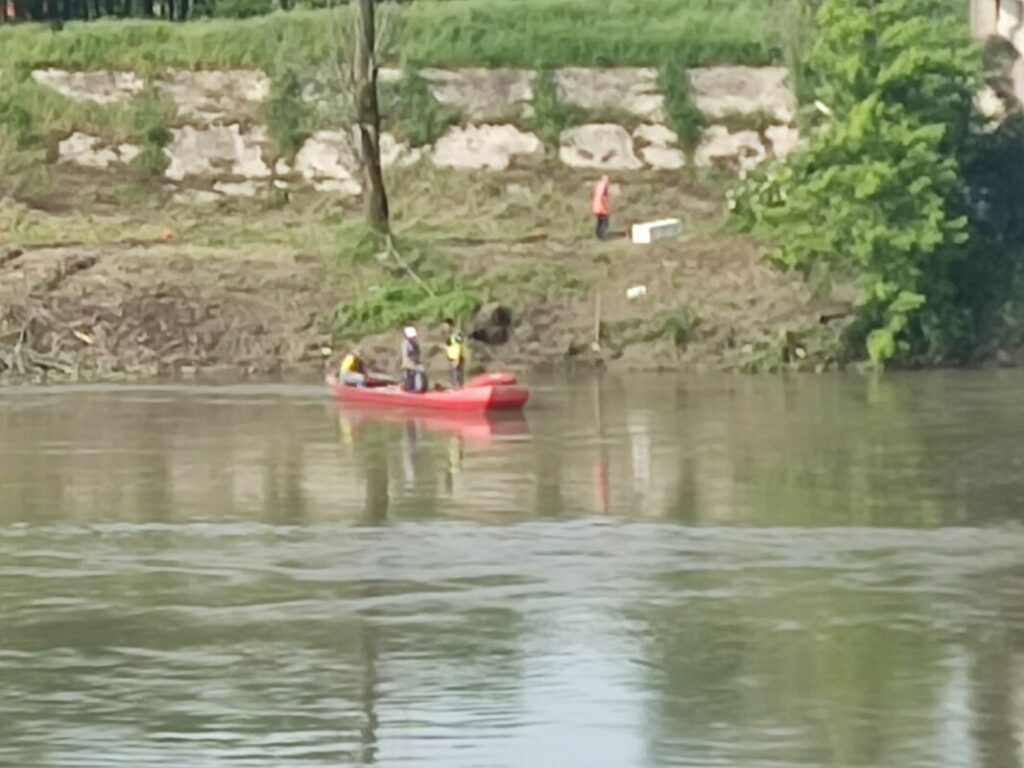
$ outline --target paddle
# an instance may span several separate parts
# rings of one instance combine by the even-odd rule
[[[395,385],[399,383],[399,379],[390,375],[375,372],[367,374],[366,379],[368,385],[377,385],[381,386],[386,385]]]

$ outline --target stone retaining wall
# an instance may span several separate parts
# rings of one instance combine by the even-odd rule
[[[613,114],[632,117],[632,127],[606,121],[574,126],[561,133],[557,157],[567,167],[610,171],[677,170],[691,163],[700,167],[720,166],[745,171],[771,155],[783,157],[797,145],[799,137],[793,125],[797,105],[784,68],[717,67],[690,70],[692,99],[708,123],[696,148],[688,157],[666,121],[664,95],[659,91],[657,70],[642,68],[569,68],[553,71],[552,80],[560,100],[590,114]],[[261,104],[270,96],[270,81],[264,73],[250,70],[200,71],[169,70],[151,82],[176,104],[178,124],[167,147],[167,182],[217,181],[224,194],[248,194],[260,184],[283,186],[302,183],[347,196],[360,194],[357,149],[348,130],[321,131],[307,139],[291,164],[276,160],[268,130],[259,123]],[[537,72],[513,69],[419,70],[437,102],[459,109],[466,124],[453,126],[430,147],[412,149],[389,134],[383,137],[385,165],[428,161],[442,168],[500,171],[538,161],[544,156],[542,140],[524,128],[533,115]],[[132,72],[73,72],[51,69],[32,72],[33,79],[71,99],[107,105],[130,102],[143,92],[147,84]],[[104,169],[131,161],[139,147],[109,144],[101,137],[75,133],[59,144],[59,161]],[[381,80],[393,82],[403,76],[398,70],[385,70]],[[763,125],[759,130],[729,128],[743,122]]]

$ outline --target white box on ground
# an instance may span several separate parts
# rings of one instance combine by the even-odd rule
[[[668,218],[659,220],[632,225],[632,243],[637,244],[648,244],[658,240],[681,236],[682,232],[682,224],[680,220],[675,218]]]

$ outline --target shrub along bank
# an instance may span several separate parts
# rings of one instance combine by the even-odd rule
[[[771,257],[783,268],[795,270],[822,285],[851,278],[859,285],[858,318],[845,336],[847,356],[867,355],[874,363],[966,361],[986,356],[997,344],[1019,345],[1020,270],[1024,253],[1024,222],[1019,195],[1024,185],[1024,121],[1018,105],[998,126],[987,122],[975,106],[975,95],[988,77],[980,48],[970,40],[964,19],[943,0],[824,0],[817,14],[817,39],[805,63],[804,77],[824,107],[805,149],[786,164],[765,169],[747,181],[736,200],[737,215],[744,226],[778,244]]]

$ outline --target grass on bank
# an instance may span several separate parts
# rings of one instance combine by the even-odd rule
[[[765,64],[780,59],[781,51],[772,19],[783,7],[783,0],[645,0],[641,3],[634,0],[447,0],[415,3],[407,10],[401,44],[403,60],[413,65],[554,67],[567,65],[640,66],[656,64],[669,59],[692,66],[715,63]]]
[[[795,0],[644,0],[476,0],[420,1],[404,7],[391,63],[412,66],[502,66],[545,68],[570,65],[619,66],[657,66],[668,60],[685,67],[724,63],[757,65],[783,61],[787,15],[792,13]],[[158,21],[110,20],[70,23],[59,33],[44,25],[0,26],[0,48],[4,53],[3,67],[25,69],[48,66],[76,69],[110,68],[149,71],[155,67],[211,68],[256,67],[271,71],[281,56],[294,66],[323,61],[330,46],[327,10],[296,10],[248,19],[209,19],[177,24]]]
[[[26,184],[18,202],[8,199],[0,204],[0,234],[9,242],[28,244],[63,242],[103,243],[155,237],[167,226],[176,232],[175,243],[187,243],[198,248],[235,249],[237,253],[279,251],[324,258],[349,247],[349,235],[362,220],[359,201],[303,189],[293,190],[286,199],[275,195],[250,200],[225,198],[213,204],[193,206],[172,204],[172,193],[140,176],[112,169],[92,170],[64,164],[42,167],[45,175]],[[439,246],[479,250],[481,263],[516,262],[516,249],[532,243],[589,244],[593,236],[589,200],[593,173],[569,171],[556,175],[527,170],[501,173],[452,171],[422,163],[409,167],[391,167],[386,172],[393,222],[400,236]],[[716,231],[724,221],[723,188],[728,180],[690,170],[671,179],[652,173],[619,174],[613,229],[624,232],[630,221],[651,219],[670,210],[681,216],[688,232]],[[9,143],[10,135],[0,129],[0,136]]]
[[[138,99],[126,104],[102,105],[87,101],[76,101],[67,98],[57,92],[30,79],[20,80],[0,74],[0,124],[24,142],[39,141],[48,145],[76,130],[102,136],[112,143],[129,142],[142,143],[146,129],[155,122],[165,123],[172,119],[175,111],[172,101],[151,89],[146,89]]]

